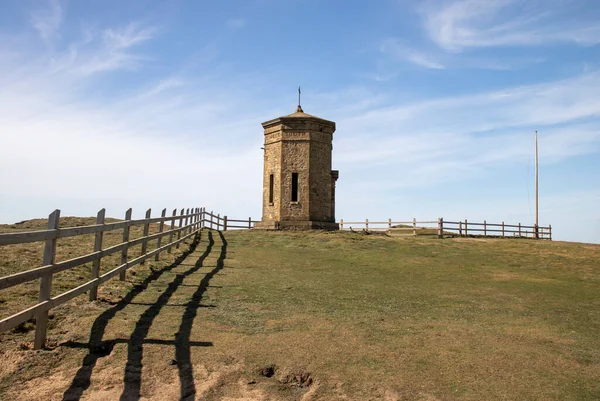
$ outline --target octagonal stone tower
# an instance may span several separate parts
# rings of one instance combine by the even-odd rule
[[[336,230],[340,227],[335,221],[335,184],[340,172],[331,169],[332,165],[332,139],[336,123],[306,114],[299,105],[295,113],[262,123],[265,137],[264,152],[263,214],[261,222],[255,224],[256,229],[319,229]]]

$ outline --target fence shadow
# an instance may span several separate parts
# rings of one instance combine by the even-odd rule
[[[180,286],[185,278],[199,270],[212,250],[214,243],[213,234],[208,232],[208,246],[192,267],[181,274],[177,274],[157,300],[144,311],[137,322],[130,338],[117,339],[102,341],[108,323],[116,314],[128,305],[133,304],[133,299],[164,274],[178,266],[183,266],[182,262],[195,251],[200,241],[200,235],[196,236],[189,248],[170,265],[160,270],[155,271],[141,283],[133,288],[126,296],[111,308],[102,313],[95,321],[92,327],[88,343],[66,342],[63,346],[88,349],[88,353],[85,357],[70,386],[63,394],[63,400],[79,400],[85,390],[89,388],[93,370],[98,360],[110,354],[116,343],[128,343],[128,356],[124,376],[124,388],[120,400],[138,400],[140,396],[143,350],[143,344],[175,345],[181,386],[181,399],[188,398],[196,393],[193,378],[193,372],[190,361],[191,346],[212,346],[211,342],[190,342],[191,331],[197,308],[201,307],[200,302],[210,280],[223,266],[223,261],[226,256],[226,241],[219,231],[220,237],[223,243],[216,267],[203,278],[193,296],[186,305],[179,330],[174,341],[170,341],[147,339],[148,332],[155,318]]]
[[[199,284],[197,289],[192,296],[185,309],[180,326],[175,338],[176,354],[176,358],[179,374],[180,382],[181,400],[194,400],[196,392],[193,376],[193,366],[191,362],[191,345],[190,340],[192,327],[204,293],[209,286],[210,281],[220,270],[224,268],[224,261],[226,257],[227,249],[227,242],[222,233],[218,231],[222,244],[218,259],[214,268],[206,274]],[[212,241],[211,231],[209,235]]]

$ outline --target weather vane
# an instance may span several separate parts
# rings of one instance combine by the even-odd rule
[[[303,112],[301,105],[301,88],[299,85],[298,90],[298,105],[297,112]]]

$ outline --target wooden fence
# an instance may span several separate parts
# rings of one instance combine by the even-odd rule
[[[417,221],[416,218],[411,221],[393,221],[390,217],[387,221],[370,221],[368,220],[351,222],[340,220],[340,230],[363,230],[369,232],[383,231],[391,235],[432,235],[440,238],[458,236],[483,237],[508,238],[522,238],[543,239],[552,240],[552,230],[551,225],[545,227],[527,226],[520,223],[516,225],[510,225],[503,222],[499,224],[495,223],[487,223],[486,219],[482,223],[463,221],[445,221],[442,217],[434,221]]]
[[[417,221],[416,218],[410,221],[394,221],[390,218],[386,221],[369,221],[369,220],[349,222],[342,219],[340,221],[340,230],[357,230],[371,232],[385,232],[391,235],[410,235],[414,236],[419,235],[438,235],[437,226],[438,221]]]
[[[99,285],[118,275],[121,280],[125,280],[125,270],[139,264],[144,264],[145,260],[153,256],[157,262],[162,251],[170,253],[173,246],[178,248],[180,243],[193,236],[203,228],[219,230],[226,230],[230,228],[245,229],[253,228],[254,220],[230,220],[212,212],[206,212],[205,208],[182,209],[178,215],[177,209],[173,210],[172,216],[166,216],[167,209],[163,209],[160,217],[151,217],[151,210],[148,209],[144,219],[131,220],[132,210],[126,210],[125,220],[112,223],[105,223],[105,208],[98,212],[95,225],[60,228],[60,210],[56,210],[48,216],[47,230],[0,234],[0,246],[5,245],[22,244],[45,241],[42,266],[0,278],[0,290],[39,279],[40,285],[38,303],[9,317],[0,320],[0,332],[6,331],[35,317],[35,332],[34,349],[42,349],[45,344],[49,310],[67,302],[77,296],[89,291],[89,301],[96,300]],[[52,280],[54,274],[92,262],[89,281],[57,296],[51,298]],[[68,260],[57,262],[55,258],[58,239],[77,236],[94,234],[94,252]],[[102,258],[121,251],[120,265],[100,276],[100,266]],[[103,249],[103,233],[114,230],[123,230],[123,242]],[[130,227],[143,226],[143,236],[134,240],[129,240]],[[141,255],[129,260],[128,249],[141,243]],[[159,224],[158,233],[149,235],[150,224]],[[148,250],[148,243],[151,239],[157,241],[156,249]],[[170,227],[165,231],[165,222],[170,222]],[[166,244],[162,242],[166,236]]]
[[[482,223],[463,221],[446,221],[440,218],[440,230],[444,235],[459,236],[476,236],[502,238],[519,238],[542,239],[552,240],[552,228],[550,224],[546,227],[542,226],[537,227],[536,225],[530,226],[519,224],[505,224],[505,222],[497,223],[488,223],[485,219]]]
[[[203,216],[202,221],[207,228],[226,231],[232,229],[250,229],[254,228],[254,224],[258,222],[254,220],[250,217],[248,219],[242,220],[230,219],[226,216],[221,217],[220,214],[215,215],[212,211],[207,213],[203,208]]]

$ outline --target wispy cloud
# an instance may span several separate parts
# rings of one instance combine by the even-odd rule
[[[226,21],[226,24],[228,28],[235,30],[241,29],[247,25],[247,20],[242,18],[233,18]]]
[[[149,56],[141,45],[154,40],[157,30],[131,22],[130,24],[100,29],[88,26],[82,36],[66,44],[64,52],[50,51],[41,54],[21,49],[0,47],[0,59],[7,53],[6,63],[0,63],[0,124],[3,133],[0,137],[0,171],[8,171],[15,165],[23,166],[16,174],[0,174],[0,185],[11,189],[10,197],[3,197],[0,220],[7,221],[33,217],[17,204],[44,198],[44,211],[58,206],[67,214],[89,214],[94,208],[107,207],[111,215],[119,215],[127,203],[139,212],[147,207],[217,205],[223,210],[236,210],[243,215],[256,215],[256,202],[238,199],[238,192],[251,193],[261,185],[262,137],[260,123],[265,116],[256,116],[262,102],[247,99],[251,94],[241,90],[234,77],[225,77],[208,65],[200,65],[203,75],[181,75],[170,71],[169,75],[143,79],[120,90],[107,91],[99,98],[92,95],[98,88],[95,74],[144,68]],[[234,177],[232,187],[222,187],[222,181]],[[261,87],[260,80],[246,77]],[[249,128],[256,135],[248,135]]]
[[[338,126],[345,132],[338,140],[336,159],[344,170],[356,172],[357,176],[369,175],[374,169],[385,168],[389,171],[411,171],[402,180],[386,179],[393,182],[384,186],[409,187],[431,186],[435,182],[466,179],[506,164],[523,163],[530,159],[532,152],[531,138],[535,129],[540,129],[543,137],[543,163],[555,163],[571,157],[600,151],[600,102],[595,94],[600,90],[600,72],[594,72],[563,81],[517,87],[505,90],[458,97],[436,99],[386,107],[371,107],[360,112],[338,118]]]
[[[404,60],[422,67],[433,69],[445,69],[444,65],[442,64],[433,57],[421,51],[416,50],[408,46],[398,39],[386,39],[380,46],[380,52],[385,54],[397,60]]]
[[[67,46],[67,50],[53,54],[51,65],[54,71],[66,71],[74,74],[85,75],[92,75],[98,73],[119,70],[135,70],[144,62],[150,60],[149,56],[136,52],[135,48],[152,39],[158,30],[153,27],[146,27],[133,22],[124,26],[107,28],[100,30],[90,26],[86,27],[81,40],[72,43]]]
[[[579,18],[569,18],[564,11],[575,5],[570,2],[553,0],[524,2],[519,0],[458,0],[449,2],[431,1],[421,8],[425,28],[429,36],[438,46],[449,51],[458,52],[471,48],[498,46],[525,46],[561,42],[572,42],[584,45],[600,43],[600,23],[592,15],[586,20]]]
[[[106,47],[114,51],[121,49],[127,49],[153,38],[155,29],[151,28],[144,28],[135,23],[131,23],[121,28],[108,28],[102,32],[102,37]]]
[[[49,46],[51,46],[53,40],[57,37],[63,18],[63,9],[59,1],[60,0],[48,0],[48,7],[40,9],[35,9],[37,10],[31,14],[31,24],[38,33],[42,40]]]

